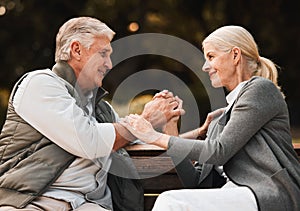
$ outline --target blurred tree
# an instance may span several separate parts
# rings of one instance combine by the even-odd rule
[[[153,1],[131,0],[127,1],[115,0],[89,0],[85,1],[73,0],[57,1],[59,0],[43,1],[0,0],[0,43],[1,47],[0,56],[1,61],[0,82],[0,96],[3,90],[10,90],[17,78],[25,72],[40,68],[51,67],[54,63],[55,35],[60,25],[68,19],[75,16],[84,15],[93,16],[98,18],[106,23],[117,32],[115,40],[137,33],[160,33],[172,35],[187,41],[201,50],[201,42],[206,35],[218,27],[229,24],[242,25],[252,33],[261,50],[261,55],[270,58],[281,67],[280,82],[287,97],[286,99],[290,110],[292,126],[300,126],[300,97],[299,86],[300,76],[297,72],[300,62],[298,58],[300,28],[299,19],[300,1],[266,0],[261,1],[257,0],[250,1],[234,0],[167,0]],[[208,100],[205,91],[191,70],[178,62],[171,59],[158,56],[140,56],[136,58],[131,58],[114,67],[104,80],[105,87],[113,93],[117,86],[127,77],[133,73],[142,70],[151,68],[162,69],[172,73],[187,83],[199,103],[200,115],[209,111],[209,104],[203,102]],[[0,99],[7,99],[7,95],[3,94]],[[4,113],[6,108],[2,107],[0,113]]]

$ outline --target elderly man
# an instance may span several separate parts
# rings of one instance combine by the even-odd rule
[[[55,59],[56,63],[52,69],[35,70],[24,75],[16,84],[10,96],[6,120],[0,138],[0,210],[74,210],[113,210],[111,195],[107,182],[107,170],[111,164],[111,152],[116,151],[136,138],[118,122],[118,116],[111,106],[102,99],[106,92],[101,88],[103,78],[112,65],[110,57],[112,50],[110,43],[115,33],[103,23],[95,18],[86,17],[72,18],[62,25],[56,37],[56,48]],[[166,97],[154,99],[146,105],[142,115],[151,122],[154,127],[162,126],[167,121],[182,114],[181,104],[178,99],[173,97],[171,93],[165,93]]]

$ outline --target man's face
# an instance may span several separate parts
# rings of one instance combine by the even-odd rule
[[[105,75],[112,67],[112,63],[110,57],[112,50],[109,38],[102,36],[100,37],[96,37],[94,42],[89,49],[83,49],[82,54],[81,60],[82,64],[82,69],[80,72],[78,79],[79,84],[83,91],[87,91],[92,90],[97,87],[102,87],[102,81]]]

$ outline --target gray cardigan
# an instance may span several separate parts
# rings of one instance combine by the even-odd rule
[[[213,121],[210,125],[205,141],[194,140],[190,140],[174,137],[170,138],[168,153],[170,156],[182,159],[186,157],[192,160],[196,160],[204,164],[201,174],[196,174],[193,172],[186,173],[197,177],[192,179],[195,183],[195,188],[200,187],[202,182],[206,179],[211,172],[214,166],[224,166],[224,171],[231,181],[241,186],[246,186],[250,188],[255,195],[258,204],[259,210],[267,211],[271,210],[286,211],[300,210],[300,164],[296,153],[293,148],[290,132],[289,117],[287,106],[281,93],[270,80],[259,77],[254,77],[245,84],[232,107],[230,112]],[[192,171],[196,171],[194,167]],[[192,168],[185,168],[191,170]]]

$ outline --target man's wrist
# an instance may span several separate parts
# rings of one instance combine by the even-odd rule
[[[177,136],[179,135],[177,121],[169,121],[168,123],[163,126],[162,131],[164,133],[170,135]]]

